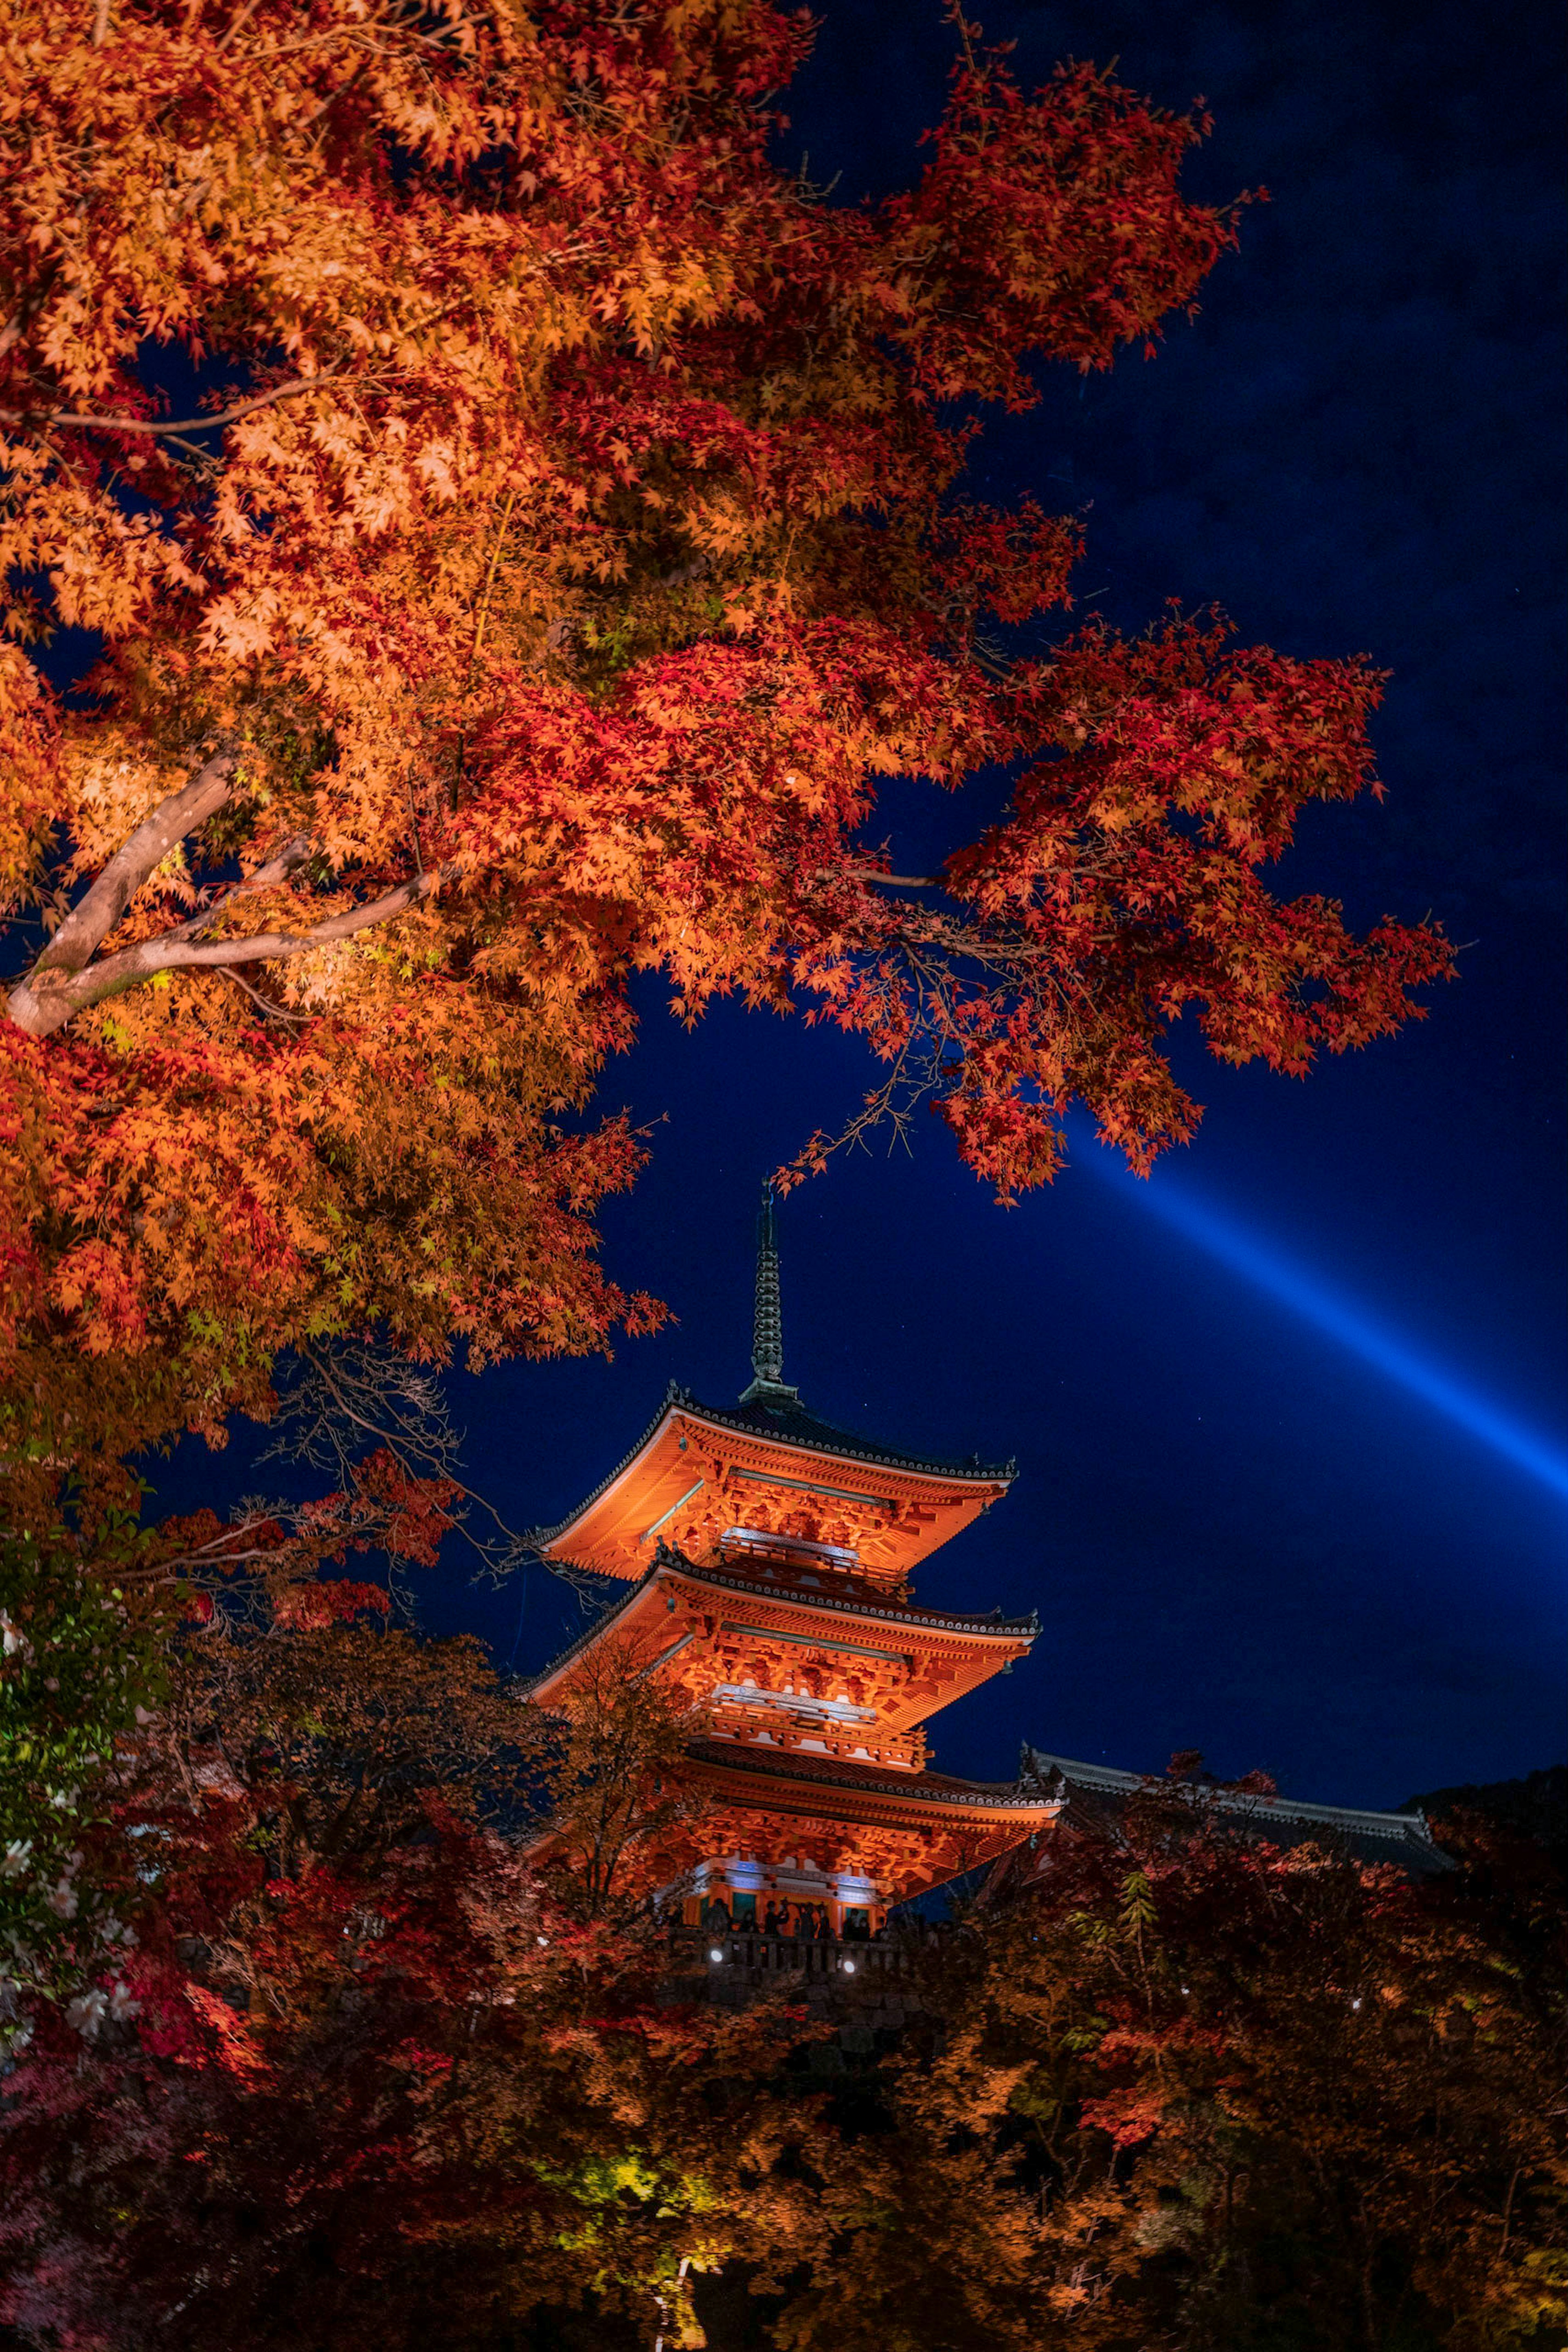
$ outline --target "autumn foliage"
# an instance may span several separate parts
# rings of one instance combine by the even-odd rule
[[[474,1644],[420,1642],[366,1554],[429,1563],[466,1503],[448,1454],[382,1444],[376,1349],[410,1367],[594,1349],[664,1312],[600,1268],[595,1211],[634,1178],[645,1141],[594,1102],[645,973],[689,1020],[724,993],[861,1036],[878,1072],[851,1133],[929,1103],[1001,1195],[1051,1177],[1074,1102],[1142,1169],[1197,1123],[1166,1048],[1188,1009],[1216,1055],[1291,1073],[1397,1028],[1450,959],[1437,933],[1388,919],[1354,937],[1332,902],[1268,889],[1303,806],[1371,790],[1375,670],[1241,646],[1217,616],[1172,617],[1134,641],[1070,613],[1082,519],[978,503],[964,478],[987,404],[1026,410],[1043,364],[1091,370],[1151,349],[1237,237],[1239,215],[1186,199],[1179,166],[1206,129],[1079,65],[1030,94],[956,16],[953,89],[908,193],[839,205],[777,160],[810,25],[751,0],[17,0],[0,28],[0,888],[15,946],[0,1036],[0,1459],[6,1473],[4,1727],[24,1769],[4,1793],[0,2324],[20,2343],[93,2352],[698,2343],[703,2294],[726,2279],[779,2352],[1030,2347],[1532,2343],[1562,2313],[1542,2221],[1563,2191],[1561,1965],[1541,1906],[1468,1913],[1345,1864],[1171,1842],[1156,1812],[1118,1850],[1070,1851],[1034,1906],[954,1934],[913,1988],[907,2034],[844,2077],[828,2031],[779,2002],[731,2013],[694,1999],[650,1903],[683,1735],[649,1681],[610,1675],[566,1726],[538,1724]],[[315,1381],[304,1459],[342,1466],[319,1504],[135,1529],[124,1457],[241,1411],[284,1417]],[[898,876],[877,828],[880,785],[903,775],[955,796],[1001,769],[1011,799],[932,876]],[[800,1137],[800,1175],[843,1135]]]
[[[541,1733],[470,1643],[422,1643],[383,1626],[362,1585],[319,1586],[334,1607],[235,1609],[233,1587],[186,1646],[166,1709],[121,1751],[112,1819],[99,1825],[89,1870],[121,1869],[132,1927],[98,2000],[36,2009],[11,2070],[0,2147],[0,2317],[22,2341],[131,2347],[488,2345],[549,2317],[549,2341],[588,2347],[688,2308],[690,2267],[762,2254],[792,2191],[768,2184],[810,2125],[768,2092],[794,2030],[789,2019],[727,2016],[659,2000],[663,1942],[642,1923],[543,1885],[517,1853],[522,1790],[538,1760]]]
[[[196,2352],[416,2351],[601,2352],[664,2341],[768,2352],[966,2352],[977,2343],[1023,2352],[1228,2352],[1287,2343],[1309,2352],[1545,2352],[1568,2315],[1557,2240],[1568,2180],[1563,2116],[1568,2030],[1562,1882],[1542,1855],[1472,1824],[1448,1839],[1462,1868],[1420,1886],[1333,1851],[1238,1841],[1231,1820],[1155,1787],[1094,1835],[1062,1830],[1049,1869],[1010,1903],[985,1903],[904,1952],[886,2006],[811,2017],[789,1988],[735,2011],[705,2001],[637,1880],[638,1811],[655,1827],[680,1727],[648,1682],[608,1684],[582,1699],[563,1749],[467,1643],[420,1643],[345,1579],[319,1612],[277,1605],[228,1576],[187,1635],[155,1717],[120,1741],[112,1801],[81,1834],[86,1880],[120,1873],[122,1931],[96,1999],[37,2005],[13,2052],[0,2118],[0,2321],[21,2345],[129,2352],[176,2341]],[[577,1828],[540,1871],[521,1832],[544,1817]],[[629,1866],[605,1873],[604,1822]]]
[[[810,31],[763,5],[371,0],[104,0],[94,16],[23,0],[0,36],[0,455],[3,458],[0,885],[23,925],[0,1053],[0,1308],[11,1463],[98,1465],[168,1430],[267,1408],[273,1357],[304,1339],[376,1325],[415,1358],[585,1349],[658,1312],[597,1268],[593,1209],[634,1175],[640,1144],[616,1119],[582,1123],[605,1058],[629,1041],[628,982],[657,971],[687,1017],[722,992],[842,1024],[882,1058],[866,1118],[934,1100],[970,1164],[1005,1193],[1051,1175],[1073,1100],[1141,1167],[1197,1119],[1161,1042],[1190,1004],[1217,1054],[1292,1071],[1397,1026],[1448,953],[1432,932],[1388,921],[1356,940],[1327,900],[1276,900],[1261,880],[1306,803],[1366,788],[1374,671],[1239,648],[1218,622],[1173,620],[1136,643],[1066,619],[1078,520],[977,504],[963,472],[985,404],[1028,407],[1039,363],[1103,369],[1188,309],[1239,220],[1181,195],[1177,172],[1204,121],[1164,113],[1088,66],[1029,94],[956,24],[953,91],[910,191],[878,205],[837,205],[774,161],[779,103]],[[894,881],[874,830],[879,781],[903,772],[950,793],[1000,762],[1015,778],[1010,811],[933,877]],[[76,692],[47,685],[37,658],[59,628],[89,632],[99,654]]]
[[[1207,2352],[1289,2344],[1308,2352],[1552,2345],[1568,2316],[1560,2242],[1568,2170],[1561,2095],[1568,2066],[1568,1945],[1562,1879],[1537,1850],[1492,1836],[1479,1822],[1447,1840],[1461,1868],[1422,1885],[1327,1845],[1281,1851],[1153,1783],[1113,1827],[1063,1833],[1043,1880],[1002,1913],[971,1912],[926,1974],[927,1998],[943,2023],[879,2069],[876,2131],[857,2144],[866,2202],[778,2330],[780,2345],[870,2349],[892,2340],[941,2352],[976,2343],[1113,2352],[1156,2345]],[[919,2307],[917,2326],[901,2338],[899,2315]]]

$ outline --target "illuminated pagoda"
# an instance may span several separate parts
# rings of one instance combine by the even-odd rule
[[[711,1408],[674,1385],[634,1449],[565,1520],[532,1537],[542,1557],[625,1581],[630,1591],[528,1687],[544,1706],[563,1699],[599,1644],[622,1643],[698,1709],[703,1732],[685,1750],[701,1811],[669,1857],[685,1921],[696,1927],[721,1900],[737,1929],[764,1925],[770,1906],[810,1905],[841,1938],[874,1935],[890,1906],[996,1859],[1054,1821],[1061,1803],[1034,1788],[974,1783],[928,1769],[924,1726],[937,1710],[1028,1654],[1040,1622],[921,1608],[910,1593],[915,1567],[1007,1494],[1015,1465],[939,1462],[851,1434],[817,1418],[784,1381],[778,1255],[770,1190],[759,1215],[752,1381],[734,1408]]]

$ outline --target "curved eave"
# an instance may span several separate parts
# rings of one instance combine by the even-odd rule
[[[959,1613],[841,1598],[828,1591],[803,1593],[692,1565],[680,1555],[662,1547],[652,1566],[618,1601],[537,1675],[516,1686],[517,1697],[528,1701],[554,1682],[566,1667],[633,1612],[649,1588],[660,1581],[682,1581],[763,1606],[826,1613],[852,1623],[859,1620],[869,1630],[892,1626],[964,1642],[993,1641],[1015,1650],[1030,1645],[1040,1631],[1038,1615],[1014,1620],[967,1617]]]
[[[748,1417],[745,1412],[702,1405],[687,1391],[676,1390],[672,1400],[686,1414],[707,1424],[821,1458],[854,1463],[946,1483],[974,1485],[982,1487],[1010,1485],[1017,1475],[1016,1460],[1001,1465],[982,1465],[976,1461],[958,1463],[919,1456],[867,1444],[800,1409],[801,1433],[797,1436],[789,1429]]]
[[[635,1584],[629,1588],[570,1644],[531,1677],[514,1685],[514,1695],[522,1701],[531,1700],[538,1692],[552,1682],[570,1663],[591,1649],[599,1639],[612,1633],[619,1622],[636,1607],[637,1602],[660,1573],[660,1563],[656,1560]]]
[[[525,1540],[539,1551],[546,1552],[584,1517],[587,1513],[606,1496],[650,1447],[676,1409],[682,1393],[672,1381],[660,1409],[637,1441],[615,1466],[582,1501],[560,1521],[549,1527],[537,1527],[527,1531]]]
[[[868,1625],[900,1625],[965,1640],[993,1639],[1014,1644],[1033,1642],[1041,1629],[1037,1613],[1019,1619],[980,1618],[894,1602],[881,1603],[855,1597],[839,1597],[828,1588],[803,1592],[790,1587],[737,1577],[718,1570],[695,1566],[678,1553],[664,1549],[648,1575],[664,1572],[711,1589],[789,1608],[822,1612],[863,1622]]]
[[[816,1462],[832,1462],[981,1490],[1006,1489],[1018,1475],[1016,1462],[994,1465],[941,1462],[856,1443],[852,1433],[838,1431],[802,1412],[803,1428],[799,1435],[737,1412],[704,1405],[672,1381],[655,1417],[613,1469],[560,1522],[528,1530],[527,1540],[539,1551],[548,1553],[576,1528],[648,1451],[672,1417],[677,1414],[707,1427],[772,1446]]]
[[[1063,1800],[1034,1798],[1010,1784],[972,1783],[929,1772],[904,1773],[833,1759],[804,1759],[795,1749],[773,1754],[747,1743],[698,1740],[686,1748],[688,1759],[706,1770],[732,1774],[767,1785],[771,1794],[758,1794],[757,1802],[801,1812],[832,1811],[848,1797],[871,1804],[877,1812],[918,1811],[941,1820],[969,1815],[994,1828],[1015,1827],[1023,1832],[1051,1824],[1061,1811]]]
[[[785,1755],[738,1743],[698,1741],[688,1744],[685,1756],[704,1778],[711,1774],[721,1780],[726,1776],[743,1784],[731,1796],[741,1806],[816,1820],[841,1820],[862,1828],[952,1829],[967,1824],[988,1834],[992,1861],[1036,1831],[1050,1827],[1063,1810],[1065,1800],[1041,1800],[1008,1784],[969,1783],[938,1773],[897,1773],[833,1759],[801,1758],[796,1750]],[[538,1855],[552,1844],[557,1824],[546,1822],[534,1832],[524,1851]]]

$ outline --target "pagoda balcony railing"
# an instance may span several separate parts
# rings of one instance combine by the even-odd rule
[[[918,1770],[928,1759],[923,1726],[893,1732],[874,1723],[845,1722],[825,1709],[812,1708],[809,1703],[797,1709],[779,1704],[768,1707],[760,1700],[746,1703],[721,1697],[709,1704],[708,1715],[712,1734],[756,1744],[763,1732],[781,1753],[800,1750],[885,1768]]]
[[[915,1958],[923,1939],[915,1935],[880,1941],[790,1937],[732,1930],[720,1933],[683,1926],[670,1930],[671,1951],[676,1961],[704,1968],[713,1978],[727,1973],[751,1980],[787,1977],[867,1979],[873,1980],[901,1973]]]

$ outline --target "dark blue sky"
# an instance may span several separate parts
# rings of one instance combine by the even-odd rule
[[[1086,1138],[1055,1188],[1005,1213],[963,1171],[936,1126],[905,1155],[840,1160],[783,1211],[787,1372],[821,1412],[909,1446],[1019,1458],[1014,1495],[923,1570],[921,1594],[938,1604],[1039,1608],[1047,1626],[1031,1662],[945,1715],[933,1736],[942,1767],[989,1779],[1011,1773],[1018,1740],[1139,1769],[1196,1746],[1226,1775],[1261,1764],[1298,1795],[1386,1805],[1435,1784],[1513,1776],[1563,1754],[1563,1494],[1239,1274],[1157,1213],[1162,1201],[1203,1209],[1564,1457],[1562,783],[1560,26],[1546,6],[1128,5],[991,8],[984,23],[1033,82],[1060,57],[1118,58],[1121,78],[1176,107],[1207,97],[1217,131],[1188,177],[1197,194],[1269,186],[1192,325],[1087,386],[1062,373],[1032,415],[997,421],[976,464],[987,493],[1088,509],[1081,596],[1138,628],[1170,598],[1224,605],[1245,635],[1296,654],[1367,654],[1396,674],[1376,730],[1388,802],[1312,814],[1287,880],[1340,895],[1357,921],[1436,911],[1468,950],[1426,1024],[1297,1084],[1177,1053],[1208,1114],[1197,1143],[1143,1190],[1113,1181]],[[604,1099],[665,1120],[640,1189],[603,1220],[613,1274],[669,1299],[679,1323],[604,1363],[505,1368],[452,1384],[472,1477],[516,1525],[559,1517],[632,1442],[671,1376],[722,1403],[747,1380],[752,1218],[758,1175],[857,1104],[868,1070],[852,1045],[723,1007],[688,1039],[648,991],[643,1043],[609,1074]],[[903,184],[940,104],[951,39],[934,0],[822,0],[820,47],[792,100],[788,150],[851,199]],[[535,1570],[526,1600],[469,1591],[458,1569],[427,1583],[431,1622],[476,1626],[524,1665],[578,1629],[570,1598]],[[890,795],[883,822],[904,871],[940,850],[944,808],[910,788]],[[182,1457],[166,1501],[250,1483],[242,1443],[225,1466]]]

